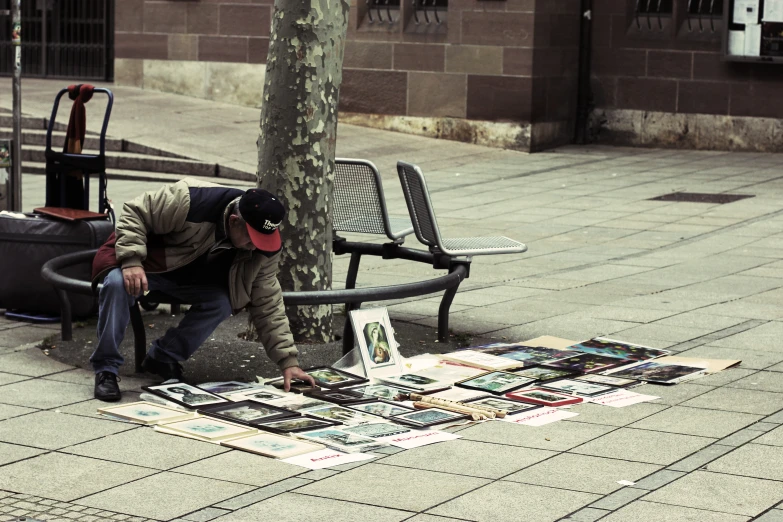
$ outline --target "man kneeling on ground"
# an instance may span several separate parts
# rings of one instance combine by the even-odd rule
[[[125,204],[114,235],[99,249],[93,262],[93,284],[104,283],[99,295],[98,342],[90,360],[95,371],[95,398],[106,401],[118,401],[121,397],[116,375],[124,360],[118,349],[130,319],[130,306],[147,291],[157,291],[192,305],[181,322],[152,344],[142,364],[144,370],[168,379],[182,380],[183,369],[180,364],[191,356],[222,322],[235,312],[247,307],[267,354],[281,369],[287,391],[292,377],[314,384],[314,380],[300,369],[277,277],[281,246],[281,238],[278,228],[285,214],[285,207],[273,194],[260,189],[241,190],[187,178],[156,191],[148,192]]]

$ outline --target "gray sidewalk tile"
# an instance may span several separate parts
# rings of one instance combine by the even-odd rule
[[[754,521],[759,522],[783,522],[783,510],[773,509],[754,519]]]
[[[0,475],[0,489],[22,492],[62,501],[69,501],[150,475],[154,470],[82,457],[55,453],[50,453],[4,466]]]
[[[230,450],[218,445],[181,437],[163,435],[146,426],[142,426],[95,440],[65,448],[63,452],[100,459],[162,470],[166,470],[219,454]],[[144,448],[143,452],[138,450]]]
[[[19,375],[10,373],[0,372],[0,386],[29,379],[29,376]]]
[[[304,468],[280,462],[274,459],[235,450],[207,458],[176,468],[170,471],[184,474],[212,478],[255,486],[265,486],[302,473]]]
[[[751,425],[746,429],[750,430],[764,432],[768,432],[780,427],[781,423],[763,422],[758,422]]]
[[[214,522],[300,522],[305,519],[311,519],[353,522],[398,522],[409,518],[413,513],[371,505],[359,504],[332,499],[294,493],[285,493],[276,497],[268,499],[214,520]]]
[[[778,372],[760,371],[752,375],[736,381],[727,385],[729,387],[772,392],[783,393],[783,380]]]
[[[711,343],[717,346],[727,346],[732,347],[736,346],[759,347],[765,347],[772,351],[779,351],[779,341],[783,333],[783,323],[775,322],[769,322],[729,337],[718,340]]]
[[[12,348],[39,342],[51,334],[50,330],[26,324],[16,328],[4,330],[0,336],[0,346],[7,348]],[[13,371],[11,373],[17,373]]]
[[[715,386],[723,386],[750,376],[758,372],[758,370],[741,368],[739,367],[733,367],[728,370],[701,377],[696,381],[700,384]]]
[[[717,445],[735,446],[741,446],[761,436],[763,432],[749,429],[745,429],[735,433],[716,442]],[[782,440],[780,444],[783,444]]]
[[[296,477],[292,477],[259,489],[240,495],[219,503],[214,507],[231,510],[236,510],[266,499],[304,486],[312,483],[312,481]]]
[[[563,519],[564,521],[585,522],[594,522],[600,519],[610,513],[610,511],[588,507],[580,510]]]
[[[52,359],[43,354],[39,348],[28,348],[26,350],[0,355],[0,366],[4,372],[26,376],[36,377],[54,373],[73,369],[73,367],[59,362]],[[48,334],[42,329],[39,340],[44,338]]]
[[[27,414],[28,413],[32,413],[39,410],[31,408],[19,406],[15,406],[4,404],[0,404],[0,420],[3,420]]]
[[[422,514],[418,514],[410,518],[405,520],[405,522],[461,522],[465,519],[459,519],[434,515]]]
[[[96,412],[98,408],[106,407],[106,403],[99,400],[91,399],[58,408],[59,412],[105,420],[109,418]],[[131,392],[123,392],[121,400],[113,403],[111,405],[125,404],[139,401],[140,394]]]
[[[668,465],[712,443],[714,439],[708,438],[627,428],[622,428],[600,438],[573,449],[571,452],[581,454],[612,458],[618,458],[633,461],[664,465]]]
[[[45,452],[44,451],[24,446],[2,443],[0,443],[0,466],[39,455]]]
[[[754,442],[758,444],[764,444],[778,446],[783,446],[783,426],[782,426],[765,433],[756,439]]]
[[[669,407],[663,404],[649,403],[641,403],[635,404],[629,407],[619,408],[613,408],[590,403],[581,403],[571,407],[570,411],[581,414],[579,416],[567,420],[567,422],[576,422],[621,427],[626,426],[639,420],[650,416]]]
[[[675,471],[667,469],[663,469],[655,473],[636,482],[636,484],[630,487],[641,489],[650,490],[657,489],[685,475],[684,472]]]
[[[650,501],[748,516],[756,516],[783,499],[783,483],[766,480],[700,471],[696,471],[650,494],[645,499]]]
[[[706,464],[733,450],[730,446],[714,444],[705,448],[686,458],[669,466],[668,469],[676,471],[689,472],[693,471],[702,467]]]
[[[591,456],[568,454],[562,454],[503,478],[503,480],[553,487],[599,494],[607,494],[624,487],[617,482],[623,480],[635,481],[660,469],[660,466]]]
[[[681,352],[679,355],[686,357],[705,357],[718,359],[735,360],[741,360],[740,369],[752,369],[761,370],[777,364],[783,361],[783,354],[775,352],[758,350],[752,351],[734,347],[719,347],[710,344]]]
[[[627,504],[648,493],[647,491],[633,488],[624,488],[608,495],[593,503],[590,507],[608,510],[615,510]]]
[[[88,386],[94,386],[94,381],[95,375],[93,371],[86,370],[77,368],[72,370],[58,373],[46,376],[44,379]],[[144,385],[156,384],[160,382],[160,379],[156,379],[151,376],[145,377],[139,377],[123,375],[118,384],[122,392],[141,392],[140,387]]]
[[[45,409],[53,408],[90,399],[93,395],[93,388],[86,386],[39,379],[32,379],[0,387],[0,402],[8,404]]]
[[[690,399],[704,394],[714,389],[712,387],[689,383],[683,383],[673,386],[665,386],[648,384],[633,388],[634,392],[660,397],[650,404],[678,405]]]
[[[311,484],[297,490],[299,493],[413,511],[422,511],[486,484],[487,480],[450,474],[396,467],[372,463]],[[385,491],[384,495],[377,495],[378,490]],[[389,489],[388,484],[394,484],[394,488]],[[420,486],[427,483],[426,488]]]
[[[122,505],[122,512],[130,515],[163,520],[179,517],[183,515],[212,505],[228,498],[248,492],[252,487],[228,482],[167,472],[163,472],[95,494],[80,498],[75,502],[81,505],[108,510],[116,510]],[[172,497],[176,491],[189,493]]]
[[[687,401],[682,405],[711,409],[767,415],[774,413],[783,408],[783,393],[778,393],[730,388],[719,388]]]
[[[712,462],[705,467],[709,471],[775,480],[783,480],[783,447],[777,446],[765,446],[751,443],[735,449],[730,453]]]
[[[582,423],[568,422],[557,422],[538,427],[522,426],[502,421],[494,421],[485,423],[460,431],[460,435],[465,439],[472,440],[556,451],[564,451],[605,434],[614,428],[604,426]]]
[[[749,520],[746,516],[735,515],[686,507],[639,500],[620,509],[601,520],[608,522],[647,521],[686,522],[745,522]]]
[[[212,507],[209,507],[190,514],[184,516],[183,519],[192,522],[208,522],[220,516],[230,513],[228,510],[220,509]]]
[[[298,475],[299,478],[303,478],[309,480],[321,480],[340,473],[341,472],[326,468],[322,469],[312,470]]]
[[[83,417],[50,411],[42,411],[6,420],[0,422],[0,441],[25,445],[46,449],[58,449],[138,427],[128,423],[91,419]]]
[[[595,500],[599,496],[592,494],[555,489],[539,486],[499,481],[468,493],[431,509],[428,513],[484,522],[517,522],[521,520],[534,520],[538,522],[554,521],[585,506]],[[524,502],[507,501],[503,499],[524,499]]]
[[[410,450],[376,461],[383,464],[492,479],[497,479],[548,458],[557,453],[547,451],[461,439],[444,444],[433,444]]]
[[[752,424],[764,416],[732,412],[709,410],[679,406],[675,406],[639,421],[628,427],[635,428],[716,438],[721,438]]]

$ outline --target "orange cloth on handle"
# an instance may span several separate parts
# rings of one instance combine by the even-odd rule
[[[87,84],[80,84],[76,85],[69,85],[68,90],[69,98],[74,100],[66,133],[66,137],[63,152],[76,154],[80,154],[83,148],[86,132],[86,113],[85,104],[92,98],[94,90],[94,86]],[[81,172],[76,171],[69,174],[74,175],[81,176]]]

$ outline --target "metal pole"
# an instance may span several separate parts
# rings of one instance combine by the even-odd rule
[[[21,57],[21,15],[20,0],[11,0],[12,22],[12,45],[14,52],[14,61],[12,91],[13,95],[13,140],[11,184],[11,202],[10,209],[17,212],[22,211],[22,181],[21,170],[22,158],[21,154],[22,136],[21,128],[22,124],[21,111],[21,70],[22,66]]]

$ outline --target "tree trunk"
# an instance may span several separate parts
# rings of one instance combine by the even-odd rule
[[[279,196],[287,208],[287,214],[280,229],[283,240],[283,249],[279,276],[283,289],[299,291],[331,289],[332,247],[332,198],[338,103],[349,8],[349,0],[275,0],[263,97],[258,145],[258,186]],[[332,306],[300,306],[286,309],[296,341],[326,342],[332,340]]]

